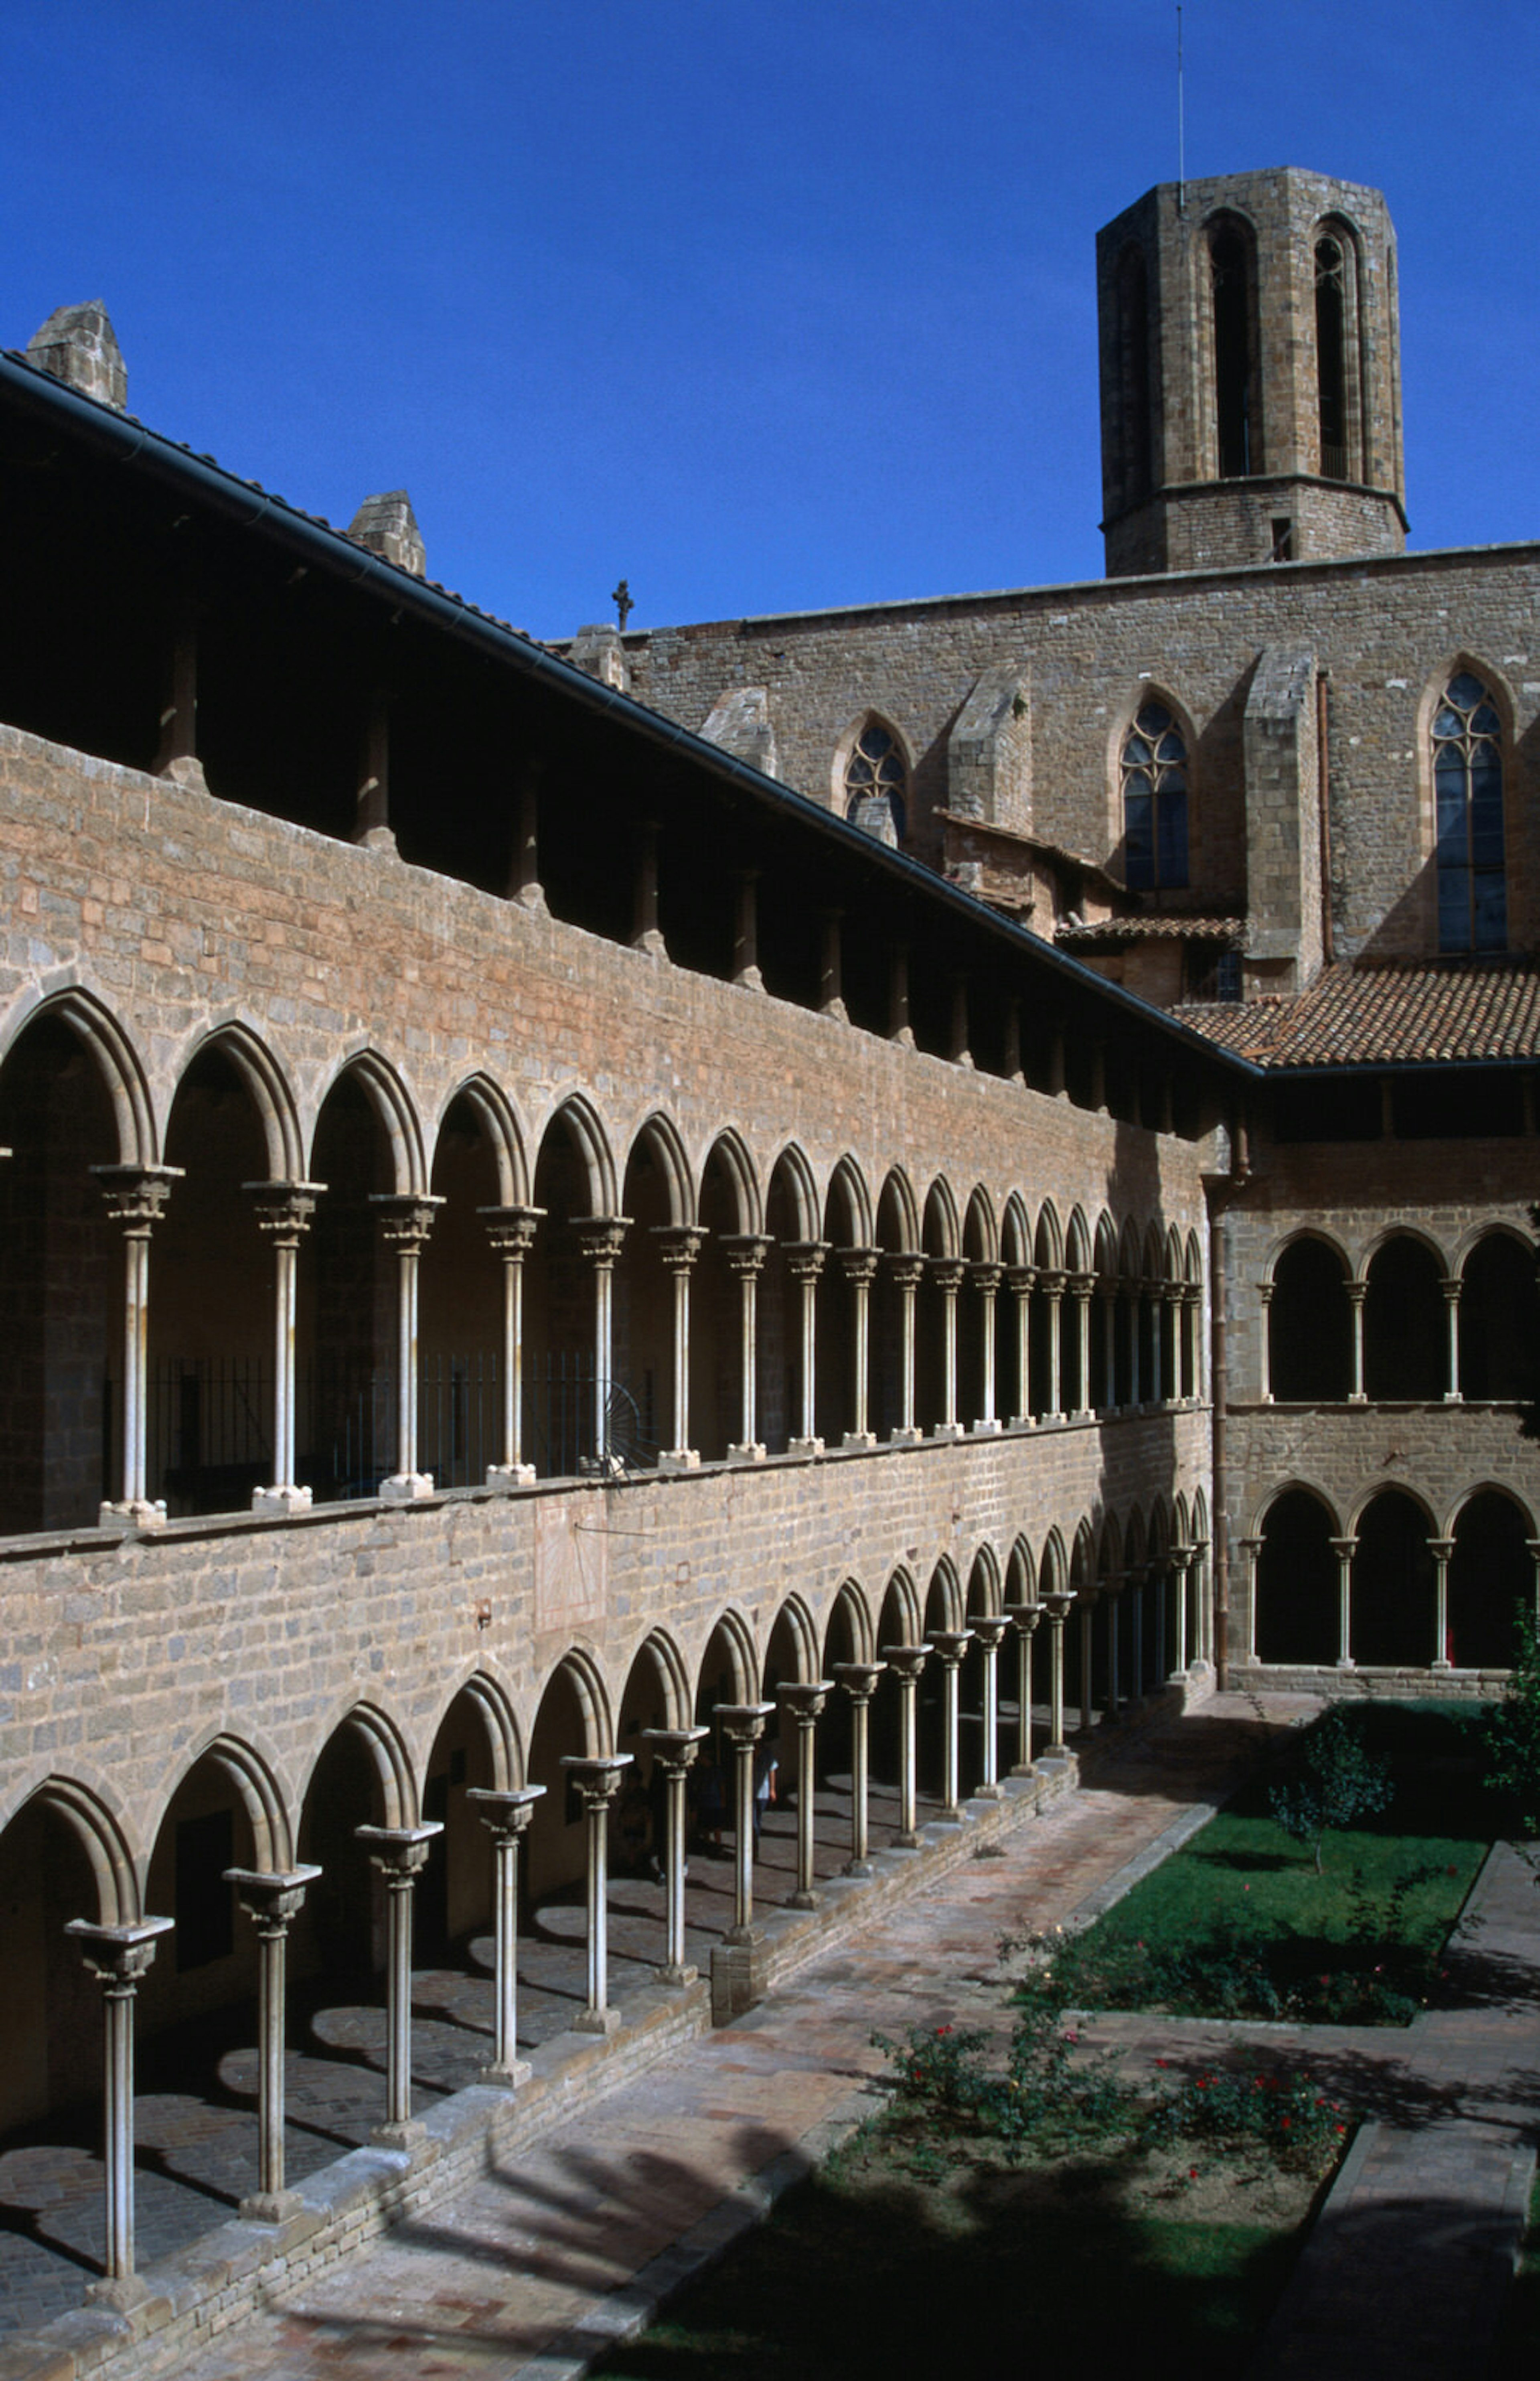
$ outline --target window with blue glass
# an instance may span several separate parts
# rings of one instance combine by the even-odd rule
[[[1187,752],[1184,738],[1169,708],[1151,700],[1141,706],[1124,741],[1121,758],[1121,779],[1125,882],[1131,888],[1161,891],[1183,888],[1188,885]]]
[[[1471,671],[1460,671],[1450,679],[1433,720],[1433,739],[1438,946],[1445,951],[1502,950],[1507,945],[1501,719],[1485,685]]]

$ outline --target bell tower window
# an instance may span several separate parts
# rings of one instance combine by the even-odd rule
[[[1215,226],[1210,244],[1213,303],[1213,343],[1219,477],[1247,477],[1261,470],[1261,439],[1253,348],[1253,302],[1252,256],[1246,235],[1236,222],[1227,220]]]
[[[1438,947],[1444,951],[1490,951],[1507,948],[1501,719],[1485,686],[1473,672],[1461,670],[1451,678],[1435,714],[1432,730],[1435,803]]]
[[[1338,481],[1350,478],[1347,368],[1348,324],[1347,257],[1340,239],[1325,236],[1315,246],[1315,311],[1320,465],[1322,476]]]
[[[1170,710],[1159,702],[1148,701],[1140,707],[1122,746],[1121,770],[1124,879],[1130,889],[1164,891],[1185,888],[1188,883],[1187,751],[1184,739]]]

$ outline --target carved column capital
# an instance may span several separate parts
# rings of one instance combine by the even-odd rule
[[[705,1725],[681,1728],[650,1728],[641,1730],[642,1738],[651,1745],[654,1757],[668,1776],[682,1776],[692,1766],[701,1744],[709,1737],[710,1729]]]
[[[146,1239],[164,1213],[171,1190],[183,1175],[182,1167],[128,1165],[95,1166],[91,1168],[106,1201],[109,1219],[122,1224],[128,1238]]]
[[[997,1648],[1012,1624],[1007,1615],[1003,1613],[971,1616],[969,1625],[972,1634],[986,1651]]]
[[[926,1261],[933,1279],[944,1294],[956,1294],[968,1270],[963,1259],[952,1257],[932,1257]]]
[[[887,1667],[885,1663],[852,1661],[833,1665],[833,1678],[855,1704],[869,1703]]]
[[[444,1823],[434,1821],[409,1827],[394,1827],[365,1825],[354,1828],[355,1837],[364,1845],[373,1866],[382,1874],[388,1887],[397,1888],[411,1884],[427,1861],[434,1839],[444,1832]]]
[[[519,1205],[492,1205],[478,1208],[477,1213],[483,1219],[493,1252],[503,1259],[521,1260],[531,1250],[539,1223],[546,1212],[537,1207]]]
[[[586,1812],[591,1813],[609,1805],[619,1785],[624,1772],[633,1765],[633,1756],[627,1753],[604,1755],[563,1755],[561,1764],[568,1781],[582,1801]]]
[[[714,1716],[729,1742],[739,1748],[756,1743],[762,1736],[765,1721],[775,1715],[776,1706],[771,1702],[740,1705],[719,1704],[714,1707]]]
[[[375,1213],[385,1242],[406,1253],[419,1254],[430,1236],[438,1210],[446,1203],[442,1196],[414,1193],[373,1193],[369,1202]]]
[[[1008,1605],[1005,1608],[1006,1616],[1014,1629],[1022,1635],[1029,1638],[1034,1633],[1045,1615],[1045,1607],[1040,1602],[1033,1601]]]
[[[971,1627],[959,1630],[938,1630],[928,1632],[929,1642],[945,1669],[956,1668],[960,1663],[974,1634]]]
[[[657,1245],[661,1263],[673,1275],[688,1274],[697,1261],[706,1235],[705,1227],[692,1225],[671,1224],[650,1227]]]
[[[263,1872],[232,1868],[223,1871],[224,1880],[234,1887],[242,1910],[254,1920],[262,1935],[283,1935],[302,1909],[307,1886],[323,1874],[321,1866],[305,1864],[282,1872]]]
[[[886,1261],[892,1279],[898,1289],[916,1289],[923,1277],[926,1260],[918,1252],[898,1252],[886,1253]]]
[[[101,1924],[84,1920],[69,1921],[63,1931],[77,1943],[88,1970],[112,1992],[131,1995],[139,1981],[152,1965],[158,1939],[173,1930],[175,1922],[169,1918],[149,1917],[127,1923]]]
[[[788,1242],[783,1244],[788,1273],[798,1283],[816,1282],[821,1276],[831,1244],[819,1240]]]
[[[277,1245],[296,1248],[313,1218],[316,1203],[327,1187],[323,1183],[296,1180],[249,1181],[241,1186],[252,1201],[261,1232]]]
[[[930,1655],[932,1647],[928,1644],[904,1644],[883,1647],[881,1651],[886,1667],[893,1671],[903,1686],[911,1687],[916,1683]]]
[[[738,1278],[755,1277],[762,1271],[766,1255],[773,1243],[768,1235],[739,1234],[723,1237],[719,1243],[730,1271]]]
[[[839,1264],[846,1278],[852,1286],[869,1288],[874,1280],[882,1252],[879,1248],[857,1245],[838,1249],[837,1253]]]
[[[475,1806],[475,1813],[497,1841],[515,1839],[527,1832],[536,1804],[547,1791],[544,1785],[531,1784],[508,1789],[468,1788],[467,1800]]]
[[[632,1219],[617,1215],[574,1219],[573,1225],[583,1256],[602,1271],[612,1270],[622,1253],[625,1234]]]
[[[784,1682],[776,1689],[777,1700],[802,1725],[812,1725],[822,1714],[835,1682],[831,1679]]]
[[[1004,1266],[994,1259],[972,1262],[967,1269],[974,1289],[984,1296],[992,1297],[997,1293],[1005,1272]]]

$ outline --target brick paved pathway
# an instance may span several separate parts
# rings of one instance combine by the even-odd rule
[[[805,2167],[853,2116],[851,2101],[881,2066],[869,2034],[965,2012],[970,2022],[1008,2023],[998,1991],[997,1943],[1003,1933],[1061,1920],[1275,1739],[1295,1705],[1261,1714],[1247,1698],[1225,1698],[1147,1743],[1124,1745],[1091,1786],[1006,1838],[1003,1857],[969,1862],[831,1948],[739,2022],[688,2045],[465,2191],[180,2365],[180,2381],[410,2381],[425,2374],[500,2381],[551,2381],[576,2372],[631,2325],[672,2278],[751,2220],[775,2185]]]

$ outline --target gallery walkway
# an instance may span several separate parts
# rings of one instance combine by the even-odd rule
[[[485,2176],[181,2363],[180,2381],[402,2381],[430,2373],[495,2381],[553,2381],[580,2373],[870,2107],[871,2032],[959,2019],[1004,2027],[996,1949],[1002,1934],[1061,1922],[1114,1894],[1125,1873],[1161,1856],[1305,1708],[1297,1699],[1234,1696],[1144,1739],[1107,1740],[1082,1793],[1000,1838],[1001,1857],[975,1860],[844,1938],[741,2021],[677,2050]],[[1327,2054],[1357,2100],[1381,2113],[1356,2145],[1286,2305],[1289,2327],[1265,2349],[1268,2375],[1477,2374],[1476,2343],[1492,2330],[1519,2225],[1540,2105],[1540,1898],[1521,1862],[1500,1855],[1482,1883],[1486,1912],[1458,1955],[1457,2006],[1402,2035],[1340,2031],[1311,2044],[1314,2067]],[[1162,2048],[1209,2062],[1225,2052],[1213,2029],[1164,2029]],[[1116,2021],[1131,2057],[1154,2047],[1130,2021]],[[1440,2363],[1451,2327],[1461,2355]]]

